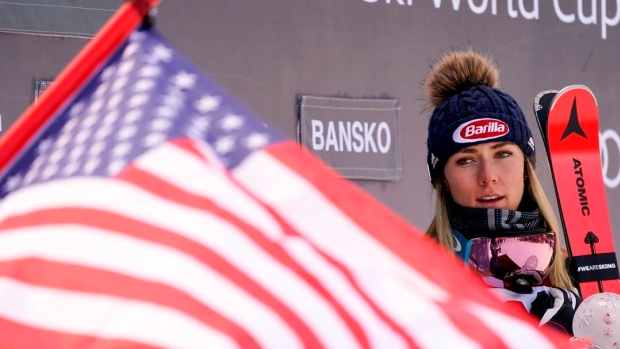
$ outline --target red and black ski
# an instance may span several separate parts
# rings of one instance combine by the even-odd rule
[[[581,85],[571,85],[559,91],[544,91],[537,96],[534,103],[534,109],[546,146],[554,182],[567,244],[567,249],[571,257],[572,273],[579,285],[581,294],[584,299],[593,294],[604,291],[620,294],[620,281],[605,191],[599,145],[599,122],[597,101],[589,88]]]

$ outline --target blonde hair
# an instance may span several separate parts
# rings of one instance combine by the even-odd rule
[[[426,232],[427,235],[449,251],[453,253],[454,249],[453,235],[453,230],[449,223],[446,192],[444,182],[439,179],[434,185],[436,195],[435,200],[435,215]],[[551,205],[543,190],[541,185],[535,173],[533,163],[526,156],[525,161],[525,166],[528,179],[526,183],[526,188],[531,196],[537,204],[543,217],[545,228],[558,234],[558,222],[556,218]],[[568,289],[573,289],[574,285],[568,272],[565,261],[566,257],[559,243],[556,243],[556,249],[555,258],[548,272],[548,276],[552,286]]]

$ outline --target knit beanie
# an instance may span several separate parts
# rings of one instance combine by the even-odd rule
[[[445,54],[432,68],[426,81],[427,108],[433,109],[429,124],[427,144],[427,162],[431,181],[434,183],[444,177],[443,170],[448,158],[462,148],[487,142],[505,141],[514,143],[522,149],[525,155],[535,163],[535,149],[531,131],[522,110],[511,96],[499,89],[499,70],[489,57],[483,56],[470,49],[466,51],[457,51]]]

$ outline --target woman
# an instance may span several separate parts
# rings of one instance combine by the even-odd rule
[[[512,97],[499,89],[499,71],[490,59],[471,50],[447,53],[433,66],[425,84],[428,108],[432,110],[427,139],[429,172],[436,195],[436,212],[426,234],[463,259],[468,266],[478,271],[491,290],[507,301],[521,302],[526,310],[541,318],[541,325],[551,325],[571,334],[574,311],[580,302],[566,268],[565,258],[555,237],[558,227],[557,221],[534,171],[535,151],[532,135],[523,112]]]

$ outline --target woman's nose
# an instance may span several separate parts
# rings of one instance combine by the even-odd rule
[[[486,184],[497,182],[497,172],[493,167],[493,166],[486,161],[482,161],[480,165],[479,180],[479,184],[482,185],[488,185]]]

